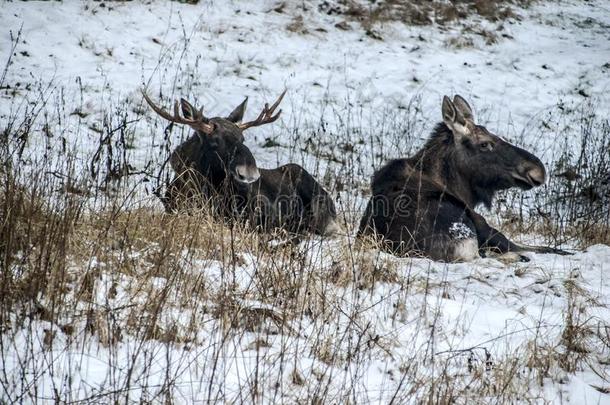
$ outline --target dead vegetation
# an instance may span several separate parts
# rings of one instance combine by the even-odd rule
[[[587,306],[598,305],[574,280],[567,280],[568,303],[565,324],[557,340],[541,338],[508,355],[497,355],[492,347],[478,347],[452,352],[434,353],[426,340],[409,354],[396,350],[400,336],[376,330],[374,319],[384,313],[400,325],[416,324],[414,339],[421,334],[432,333],[441,314],[435,303],[438,298],[452,299],[446,283],[436,281],[411,263],[379,252],[371,242],[352,243],[350,239],[326,242],[313,238],[300,244],[282,243],[282,235],[266,237],[237,224],[220,223],[203,210],[180,215],[166,215],[152,199],[140,206],[133,200],[120,203],[109,193],[102,207],[91,211],[87,197],[64,190],[53,176],[25,182],[23,167],[4,162],[0,203],[4,218],[2,232],[2,351],[9,354],[23,330],[40,331],[45,356],[50,359],[56,351],[83,352],[92,344],[110,352],[132,341],[149,351],[157,345],[184,350],[179,364],[193,362],[189,354],[193,349],[201,359],[214,362],[200,380],[210,396],[246,402],[243,396],[222,394],[224,358],[222,353],[238,341],[248,353],[260,355],[258,374],[246,380],[247,399],[269,397],[265,387],[276,379],[276,369],[265,362],[269,353],[279,349],[292,385],[282,388],[282,398],[329,402],[347,400],[359,384],[356,370],[342,389],[324,390],[333,385],[335,370],[362,366],[371,358],[386,358],[397,366],[388,370],[386,400],[443,403],[493,400],[497,403],[513,403],[516,398],[534,401],[543,399],[541,389],[549,378],[559,381],[610,350],[599,321],[588,315]],[[90,397],[100,401],[124,401],[140,382],[119,380]],[[127,362],[117,357],[105,360],[109,369],[129,367],[140,373],[155,373],[154,365],[138,367],[144,353]],[[9,398],[41,399],[40,393],[17,390],[10,374],[0,378]],[[36,360],[41,355],[34,350],[22,357],[22,368],[40,379],[45,371]],[[174,398],[173,375],[164,376],[164,387],[147,390],[154,397]],[[315,360],[313,369],[296,367],[303,353]],[[83,389],[75,383],[54,394],[55,399],[68,398],[70,390]],[[331,261],[320,261],[319,254],[330,255]],[[211,340],[214,347],[201,352]]]
[[[185,385],[209,401],[248,402],[274,400],[333,403],[381,398],[387,402],[441,403],[541,401],[547,381],[563,381],[572,373],[607,362],[610,355],[607,321],[591,315],[589,310],[604,305],[582,287],[577,277],[563,279],[566,297],[563,325],[539,325],[533,332],[536,336],[514,351],[501,351],[502,336],[476,347],[459,347],[442,353],[435,346],[462,332],[465,324],[444,331],[442,302],[470,292],[471,282],[499,290],[496,299],[515,293],[482,276],[468,273],[463,280],[447,281],[447,267],[418,259],[398,259],[380,252],[372,241],[355,242],[351,235],[362,211],[359,193],[366,189],[366,166],[358,157],[367,152],[374,165],[417,146],[416,136],[422,132],[421,104],[415,99],[398,112],[391,111],[367,125],[350,121],[351,114],[336,120],[350,125],[323,128],[304,125],[288,135],[295,151],[304,152],[335,165],[316,173],[340,200],[341,222],[348,235],[329,242],[315,237],[287,244],[283,234],[262,235],[240,224],[215,220],[205,209],[167,216],[152,190],[164,157],[162,152],[153,170],[138,174],[128,152],[144,120],[130,109],[104,115],[92,153],[84,156],[51,134],[37,107],[3,123],[0,163],[0,318],[3,400],[32,402],[45,400],[97,402],[164,401],[169,403],[184,400],[184,375],[195,376]],[[561,165],[551,171],[551,193],[537,196],[535,208],[547,216],[514,209],[524,206],[517,195],[507,195],[505,226],[517,233],[531,232],[556,243],[568,241],[584,246],[607,241],[608,211],[603,187],[592,200],[586,187],[602,185],[607,164],[608,130],[606,118],[585,114],[580,122],[583,141],[579,150],[558,144]],[[379,393],[361,392],[365,371],[374,360],[386,364]],[[51,364],[61,364],[65,374],[51,393],[38,391]],[[81,381],[79,376],[101,362],[104,382]],[[257,365],[230,381],[228,369],[248,363]],[[559,132],[556,125],[541,126],[541,136]],[[60,117],[56,133],[64,133],[65,117]],[[50,107],[52,111],[70,111],[74,109]],[[35,145],[51,145],[41,153]],[[97,363],[87,357],[95,352]]]
[[[514,8],[526,7],[532,2],[528,0],[516,0],[512,1],[496,0],[473,0],[453,2],[435,1],[422,2],[406,0],[384,0],[376,2],[365,2],[353,0],[323,0],[318,5],[318,10],[329,15],[345,16],[348,20],[359,22],[366,29],[371,29],[374,25],[389,22],[397,22],[409,25],[427,25],[431,24],[448,25],[476,16],[495,22],[518,18]]]
[[[582,248],[595,244],[610,244],[610,155],[610,124],[607,119],[598,115],[593,103],[587,102],[573,109],[561,104],[547,112],[548,119],[543,121],[538,128],[529,128],[529,132],[535,131],[541,137],[553,137],[558,140],[553,151],[553,166],[547,169],[549,173],[545,190],[536,193],[535,202],[528,216],[523,212],[507,212],[504,218],[504,226],[516,233],[525,233],[543,235],[549,242],[557,245],[569,243]],[[578,127],[577,131],[570,125],[562,126],[568,116],[575,117]],[[505,204],[515,206],[521,197],[517,195],[509,195]]]

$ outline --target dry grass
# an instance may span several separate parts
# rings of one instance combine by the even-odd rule
[[[333,403],[355,402],[376,396],[361,391],[366,368],[374,361],[385,362],[382,398],[400,403],[509,403],[541,400],[544,382],[584,367],[596,354],[608,352],[610,340],[587,314],[587,306],[596,305],[575,280],[566,280],[568,297],[565,324],[557,339],[533,339],[518,350],[501,355],[484,346],[439,353],[434,346],[443,332],[439,302],[457,293],[433,263],[393,257],[381,252],[373,241],[355,242],[352,236],[362,208],[354,190],[366,189],[365,169],[357,157],[366,148],[376,152],[370,159],[377,166],[388,157],[388,152],[416,147],[415,136],[423,129],[417,100],[399,112],[391,111],[366,127],[350,120],[352,112],[335,121],[350,124],[326,129],[304,126],[288,136],[315,158],[334,163],[331,169],[315,173],[340,200],[340,219],[349,236],[326,242],[314,237],[287,244],[282,234],[266,235],[254,232],[245,225],[218,221],[204,208],[167,216],[155,196],[145,194],[151,175],[137,180],[130,176],[129,139],[135,139],[140,117],[124,111],[106,116],[94,154],[84,157],[68,148],[60,153],[41,153],[23,139],[33,138],[61,149],[58,139],[51,137],[31,111],[9,119],[0,149],[0,253],[1,257],[0,302],[1,355],[4,361],[16,353],[22,355],[15,369],[4,363],[0,377],[6,401],[74,400],[74,392],[87,393],[86,402],[164,401],[170,403],[183,400],[178,377],[193,372],[189,388],[211,401],[246,402],[271,401]],[[607,125],[583,120],[583,142],[579,156],[565,156],[563,161],[579,174],[560,195],[541,199],[541,210],[552,208],[567,218],[585,213],[603,216],[569,227],[563,222],[517,215],[505,226],[517,232],[536,232],[559,242],[576,236],[583,245],[607,240],[607,212],[584,203],[579,190],[595,182],[607,161],[598,149],[607,147]],[[105,383],[94,389],[78,380],[92,352],[103,358]],[[57,361],[69,375],[60,376],[52,394],[36,391],[53,362],[67,353],[74,356],[64,363]],[[228,363],[235,359],[250,359],[257,367],[231,381]],[[76,161],[87,161],[86,171]],[[380,318],[391,328],[379,327]],[[159,385],[147,386],[149,377]]]
[[[390,22],[398,22],[410,25],[427,25],[435,23],[441,25],[446,25],[477,16],[493,22],[518,18],[512,7],[526,7],[532,3],[528,0],[505,1],[501,0],[480,0],[455,2],[435,1],[422,2],[407,0],[384,0],[368,4],[359,1],[347,0],[345,1],[323,1],[319,6],[319,10],[328,14],[343,15],[349,19],[361,23],[365,29],[371,29],[374,25]]]
[[[507,210],[503,218],[502,228],[513,234],[531,234],[544,236],[547,243],[555,245],[570,244],[582,249],[594,244],[610,244],[610,154],[610,124],[606,118],[597,116],[594,103],[588,102],[572,110],[560,104],[547,113],[552,119],[543,123],[536,134],[536,129],[529,128],[530,135],[545,137],[551,135],[564,141],[559,143],[553,149],[553,166],[548,168],[548,179],[545,188],[535,193],[535,201],[528,216],[522,210],[516,211],[514,207],[522,207],[521,194],[509,194],[505,205],[514,209]],[[563,127],[556,124],[563,121],[571,123],[575,122],[577,126],[569,125]]]
[[[307,356],[316,360],[316,367],[305,374],[297,368],[290,369],[292,388],[284,387],[283,396],[323,402],[345,401],[351,398],[359,377],[355,373],[342,391],[325,391],[333,381],[333,370],[363,365],[369,357],[393,357],[393,338],[376,333],[368,316],[357,306],[344,305],[354,290],[373,296],[386,284],[405,295],[392,309],[395,319],[405,318],[411,310],[421,311],[421,324],[434,325],[437,316],[426,303],[413,307],[416,297],[436,294],[447,287],[431,282],[425,274],[410,274],[399,268],[400,261],[378,252],[368,241],[354,247],[349,240],[332,242],[332,262],[318,262],[315,258],[320,240],[278,246],[265,236],[212,219],[205,211],[169,216],[160,210],[121,204],[122,209],[88,210],[82,196],[66,193],[60,203],[55,195],[19,185],[5,173],[2,180],[10,192],[2,193],[0,204],[6,214],[3,235],[2,323],[4,345],[21,331],[44,322],[43,347],[49,353],[67,346],[73,351],[83,350],[94,342],[111,351],[132,340],[143,346],[154,343],[187,350],[208,345],[210,336],[218,336],[205,358],[216,358],[231,345],[233,338],[243,340],[248,351],[263,354],[277,345],[277,335],[287,341],[279,347],[288,364],[300,357],[293,344],[300,341]],[[476,349],[460,355],[430,357],[420,348],[401,360],[400,372],[388,380],[387,389],[392,391],[396,401],[439,403],[484,402],[510,403],[517,399],[541,400],[542,396],[528,384],[542,384],[546,378],[577,370],[588,358],[587,339],[591,340],[591,323],[583,318],[582,305],[575,303],[569,310],[561,342],[552,347],[533,341],[527,348],[490,362]],[[205,381],[211,394],[243,403],[261,398],[274,376],[261,359],[259,376],[248,383],[247,398],[219,394],[214,386],[225,377],[218,371]],[[128,383],[96,394],[96,400],[124,400],[130,389]],[[34,393],[12,392],[12,398],[41,398]],[[110,360],[110,367],[137,367],[135,363],[119,363],[120,359]],[[34,361],[35,352],[22,360],[27,369]],[[156,393],[172,400],[171,389]],[[252,272],[248,284],[243,284],[243,272]],[[163,383],[172,386],[172,376],[166,376]],[[68,398],[66,392],[56,394],[55,399]],[[583,295],[574,292],[574,302]]]
[[[468,48],[478,46],[487,46],[495,44],[503,38],[512,38],[509,32],[505,31],[505,25],[520,19],[519,13],[532,4],[532,0],[488,0],[448,1],[437,0],[427,1],[399,0],[385,0],[369,2],[358,0],[325,0],[318,3],[317,11],[327,15],[343,17],[343,21],[336,22],[335,27],[341,30],[351,30],[358,24],[367,36],[380,41],[384,41],[384,26],[395,23],[413,26],[424,26],[433,25],[443,31],[459,31],[446,40],[446,46],[456,48]],[[315,30],[325,32],[325,28],[315,28],[307,26],[307,21],[316,21],[304,19],[303,12],[312,11],[307,5],[295,7],[293,21],[286,27],[289,31],[305,34]],[[283,3],[279,12],[283,12],[287,3]],[[420,36],[421,41],[426,40]]]

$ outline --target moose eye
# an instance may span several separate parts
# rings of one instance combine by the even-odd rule
[[[493,149],[493,145],[489,142],[483,142],[479,144],[480,149],[483,151],[492,151]]]

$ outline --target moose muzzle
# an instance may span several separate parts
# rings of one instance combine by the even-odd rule
[[[238,165],[235,169],[235,179],[242,183],[248,184],[252,183],[256,181],[260,178],[260,172],[256,166],[244,165]]]
[[[539,164],[530,164],[524,165],[517,170],[517,171],[513,173],[513,176],[520,186],[527,189],[540,186],[545,182],[546,175],[544,167],[541,163]]]

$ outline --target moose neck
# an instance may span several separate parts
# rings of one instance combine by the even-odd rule
[[[213,190],[222,195],[227,195],[234,194],[236,190],[242,191],[243,186],[236,181],[229,173],[223,162],[210,152],[203,155],[199,161],[198,170],[206,179]]]
[[[463,172],[452,132],[444,123],[438,123],[434,129],[428,141],[414,156],[409,159],[409,163],[422,173],[442,186],[452,194],[460,199],[470,207],[473,208],[482,203],[489,207],[496,191],[476,185],[476,179],[472,176]]]
[[[225,183],[228,178],[228,175],[223,166],[217,164],[210,159],[204,155],[199,164],[199,170],[208,181],[212,185],[214,189],[218,189]]]

